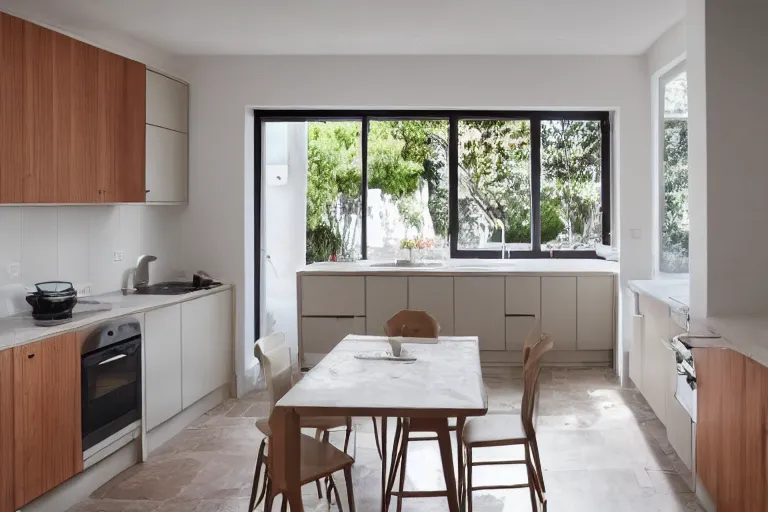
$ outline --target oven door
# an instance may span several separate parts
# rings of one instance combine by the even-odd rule
[[[83,450],[88,449],[141,418],[141,338],[133,338],[82,356],[82,420]]]

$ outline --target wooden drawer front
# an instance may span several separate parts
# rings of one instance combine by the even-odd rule
[[[349,334],[365,334],[365,319],[361,317],[302,317],[302,353],[324,354],[328,353],[342,340]]]
[[[426,311],[438,321],[441,335],[450,336],[454,334],[454,277],[408,277],[408,308]]]
[[[14,407],[13,352],[12,348],[0,351],[0,512],[12,512],[16,510],[14,498]]]
[[[366,281],[366,334],[373,335],[384,335],[384,323],[396,313],[408,307],[408,277],[381,277],[367,276]]]
[[[542,331],[553,340],[553,350],[576,350],[577,320],[577,304],[576,277],[542,277]]]
[[[535,316],[506,316],[506,350],[511,351],[522,351],[526,339],[530,331],[536,320]]]
[[[615,286],[613,277],[601,276],[597,277],[578,277],[577,282],[577,349],[582,350],[609,350],[614,348],[614,302]]]
[[[539,318],[541,309],[541,277],[520,276],[522,277],[506,277],[505,282],[505,310],[507,315],[533,315]]]
[[[301,283],[302,316],[365,316],[365,278],[361,276],[303,276]]]

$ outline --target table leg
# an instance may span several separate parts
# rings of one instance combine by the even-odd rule
[[[388,480],[387,463],[387,428],[388,418],[382,416],[381,433],[382,438],[381,445],[381,452],[382,456],[381,459],[382,463],[381,482],[381,512],[386,512],[388,508],[388,505],[386,497],[387,484]]]
[[[456,437],[457,443],[458,465],[458,488],[460,507],[462,511],[465,509],[465,497],[466,499],[465,480],[464,455],[463,446],[463,430],[465,422],[465,418],[458,416],[457,421]]]
[[[269,440],[269,450],[268,457],[271,476],[271,482],[274,494],[283,493],[285,499],[288,503],[292,512],[304,512],[301,494],[300,475],[301,469],[300,430],[299,415],[292,409],[278,407],[273,410],[269,423],[272,431],[272,435]]]
[[[450,438],[447,419],[443,419],[436,430],[441,454],[442,464],[448,499],[448,508],[449,512],[459,512],[459,506],[457,496],[456,477],[455,479],[454,468]]]

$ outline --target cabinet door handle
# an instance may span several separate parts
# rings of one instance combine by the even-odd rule
[[[29,354],[27,355],[28,359],[31,359],[35,357],[35,354],[33,353],[31,354]]]
[[[150,190],[148,189],[144,191],[146,192],[144,193],[150,193]]]

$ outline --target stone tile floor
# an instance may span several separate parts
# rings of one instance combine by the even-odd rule
[[[687,483],[691,476],[668,443],[663,426],[637,390],[621,388],[613,372],[607,369],[551,369],[542,370],[537,417],[539,443],[550,511],[653,511],[668,512],[701,510]],[[256,392],[240,400],[230,400],[207,413],[153,454],[147,463],[130,468],[97,490],[89,499],[74,506],[67,512],[246,512],[254,464],[261,436],[254,426],[254,418],[269,414],[266,394]],[[369,418],[356,418],[354,484],[358,512],[378,511],[380,491],[380,464]],[[489,398],[489,413],[519,411],[522,391],[521,370],[495,367],[483,369]],[[411,443],[406,488],[426,490],[442,488],[442,474],[436,442]],[[473,503],[475,512],[529,511],[531,507],[528,489],[474,492]],[[475,486],[525,482],[525,473],[518,467],[485,466],[474,470]],[[404,500],[404,511],[432,512],[448,510],[443,498]],[[325,500],[318,500],[313,486],[304,487],[304,507],[309,511],[328,510]],[[475,450],[475,459],[509,457],[502,449]],[[342,497],[343,510],[348,510],[342,474],[335,477]],[[338,434],[334,442],[341,443],[344,434]]]

